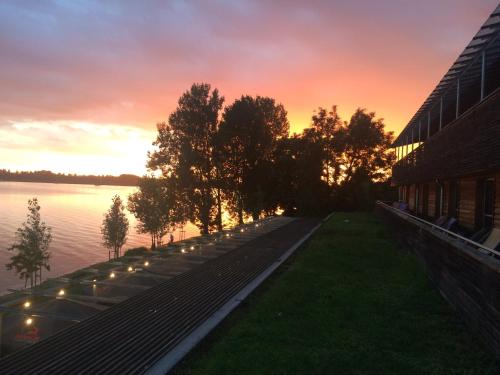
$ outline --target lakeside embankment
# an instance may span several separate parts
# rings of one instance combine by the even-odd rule
[[[134,296],[138,297],[150,289],[154,295],[156,287],[169,288],[165,282],[202,265],[209,260],[214,260],[225,254],[258,237],[266,234],[289,223],[293,219],[282,217],[271,217],[252,222],[223,231],[184,240],[159,248],[153,252],[143,248],[131,250],[118,259],[93,265],[67,275],[49,280],[32,290],[21,291],[1,298],[0,329],[4,329],[2,333],[3,340],[0,348],[4,355],[17,351],[28,345],[42,341],[57,332],[69,327]],[[135,323],[137,316],[133,313],[129,318]],[[86,339],[100,339],[95,335],[88,335]],[[170,303],[173,299],[166,299],[161,303]],[[178,308],[177,303],[170,308]],[[107,339],[108,335],[103,335],[102,339]],[[209,280],[215,280],[211,274]],[[154,320],[150,323],[155,326]]]
[[[344,214],[336,213],[285,265],[189,355],[173,373],[180,374],[219,374],[296,373],[431,374],[494,374],[498,370],[493,355],[486,351],[485,346],[470,334],[455,312],[432,285],[414,254],[399,247],[390,236],[388,229],[372,215],[360,213]]]

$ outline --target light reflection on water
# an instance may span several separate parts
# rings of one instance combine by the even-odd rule
[[[8,288],[16,288],[24,286],[24,281],[20,280],[12,271],[7,271],[5,266],[12,254],[6,249],[14,242],[16,229],[25,221],[27,212],[27,200],[37,196],[40,205],[42,218],[52,229],[53,240],[50,247],[51,257],[51,272],[44,271],[44,278],[59,276],[91,264],[107,260],[109,252],[101,244],[100,226],[102,222],[103,215],[110,206],[112,197],[117,194],[125,201],[130,193],[135,191],[136,187],[102,186],[62,184],[13,182],[0,182],[0,294],[5,293]],[[137,234],[135,218],[127,211],[130,224],[128,239],[123,249],[139,246],[150,246],[150,236]],[[185,229],[187,238],[199,234],[198,228],[189,223]],[[174,233],[175,241],[179,236]]]

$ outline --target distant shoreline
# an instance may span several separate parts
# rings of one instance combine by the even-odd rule
[[[10,180],[0,179],[0,183],[5,182],[13,182],[34,183],[63,184],[78,185],[82,185],[103,186],[112,186],[133,187],[138,186],[138,184],[110,183],[97,183],[81,182],[77,182],[55,181],[40,181],[42,180],[37,181],[31,180],[33,181],[23,180]]]
[[[57,174],[49,171],[21,172],[12,172],[5,170],[0,170],[0,182],[22,182],[45,183],[73,184],[88,185],[125,186],[138,186],[141,177],[134,175],[124,174],[117,176],[103,175],[105,176],[85,175]]]

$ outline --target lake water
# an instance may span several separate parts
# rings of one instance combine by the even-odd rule
[[[88,265],[107,260],[109,252],[102,245],[100,229],[104,214],[110,207],[112,198],[116,193],[125,201],[130,193],[135,191],[136,187],[104,186],[14,182],[0,182],[0,294],[4,293],[10,288],[24,287],[24,281],[18,278],[13,271],[7,271],[5,265],[13,254],[6,249],[15,241],[15,231],[26,219],[28,200],[34,197],[38,198],[42,220],[52,228],[53,239],[50,246],[51,259],[51,272],[44,271],[44,277],[55,277],[71,272]],[[123,249],[140,246],[150,246],[150,239],[148,235],[138,234],[135,228],[137,223],[134,217],[127,211],[130,224],[128,239]],[[189,223],[185,229],[187,238],[199,234],[198,228]],[[174,233],[175,241],[179,234]]]

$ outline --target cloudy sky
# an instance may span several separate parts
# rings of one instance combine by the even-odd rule
[[[48,169],[59,172],[84,173],[143,173],[147,152],[155,136],[155,124],[166,119],[175,106],[178,98],[193,82],[207,82],[218,88],[229,103],[243,94],[272,96],[285,105],[294,132],[309,125],[311,115],[317,107],[337,104],[345,120],[358,107],[364,107],[384,118],[389,129],[398,132],[404,126],[497,4],[496,0],[425,0],[235,1],[156,1],[2,0],[0,4],[0,167],[15,170]]]

